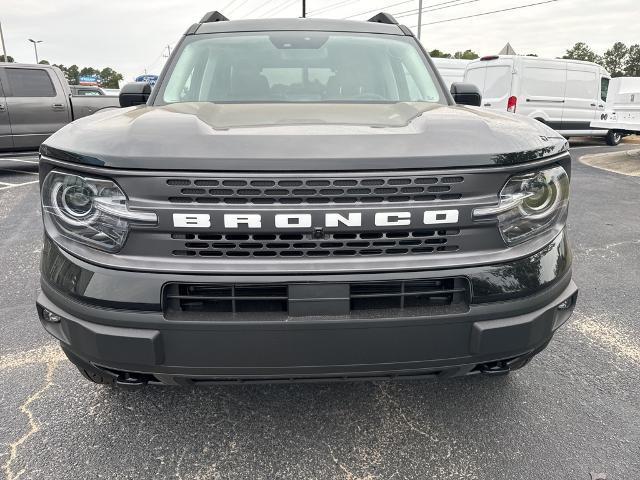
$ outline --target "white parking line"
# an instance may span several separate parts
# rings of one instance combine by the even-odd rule
[[[0,190],[10,189],[11,188],[23,186],[38,183],[39,181],[40,180],[36,180],[34,181],[25,182],[18,184],[9,184],[4,182],[0,182],[1,185],[6,185],[1,187],[0,186]]]

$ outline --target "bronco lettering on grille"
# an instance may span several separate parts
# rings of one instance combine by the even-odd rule
[[[223,224],[225,229],[236,229],[240,228],[259,229],[263,228],[263,215],[252,213],[241,213],[237,214],[223,214]],[[210,214],[192,213],[173,213],[173,226],[179,228],[205,228],[216,227],[212,221]],[[346,213],[325,213],[322,225],[315,225],[325,227],[363,227],[362,212],[348,212]],[[297,228],[310,228],[312,224],[312,215],[307,213],[277,214],[271,216],[273,225],[278,229]],[[384,212],[376,212],[373,218],[373,225],[378,227],[410,225],[412,220],[412,211],[386,211]],[[458,222],[459,216],[459,211],[455,209],[447,210],[427,210],[422,213],[422,224],[427,225],[454,224]]]

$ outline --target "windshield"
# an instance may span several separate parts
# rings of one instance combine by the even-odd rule
[[[267,102],[344,102],[353,103],[438,102],[445,103],[428,65],[412,38],[399,36],[322,32],[288,31],[200,35],[188,37],[183,44],[177,59],[158,93],[155,104],[187,102],[246,103]]]

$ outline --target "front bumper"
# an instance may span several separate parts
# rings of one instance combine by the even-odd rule
[[[426,375],[454,376],[484,371],[497,364],[505,366],[529,357],[544,348],[555,332],[569,317],[575,304],[578,289],[571,279],[570,254],[565,235],[561,234],[549,245],[532,256],[504,264],[435,271],[424,271],[377,275],[373,273],[331,276],[331,281],[353,281],[391,276],[407,277],[452,276],[469,278],[474,297],[467,310],[461,313],[411,317],[378,315],[374,318],[358,319],[342,317],[292,317],[283,322],[244,320],[241,315],[231,322],[167,320],[161,305],[162,284],[178,281],[219,282],[221,277],[132,272],[101,268],[78,259],[63,251],[46,238],[43,259],[42,292],[37,301],[41,321],[46,330],[60,341],[70,358],[93,365],[121,378],[130,373],[142,374],[146,381],[170,384],[209,383],[231,381],[325,380]],[[274,282],[327,282],[327,275],[293,277],[256,277],[251,281]],[[57,315],[61,321],[54,323],[44,319],[44,309]],[[244,282],[246,278],[225,276],[227,282]]]

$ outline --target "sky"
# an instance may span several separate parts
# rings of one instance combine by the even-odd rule
[[[8,54],[19,62],[30,63],[35,61],[34,49],[27,39],[42,40],[38,47],[39,58],[56,64],[115,68],[128,81],[143,73],[159,73],[166,59],[167,47],[173,48],[187,28],[209,10],[218,10],[232,19],[300,16],[302,0],[114,0],[101,3],[77,0],[0,0],[0,18]],[[508,42],[521,54],[534,53],[542,57],[561,57],[566,50],[579,41],[585,42],[601,54],[618,40],[626,44],[640,44],[640,0],[558,0],[536,6],[459,20],[431,23],[539,2],[544,0],[423,0],[423,24],[421,40],[428,50],[437,49],[450,52],[472,49],[481,55],[496,54]],[[383,10],[393,14],[417,10],[418,0],[306,0],[309,17],[367,19],[377,11]],[[417,14],[408,14],[397,19],[416,32]]]

